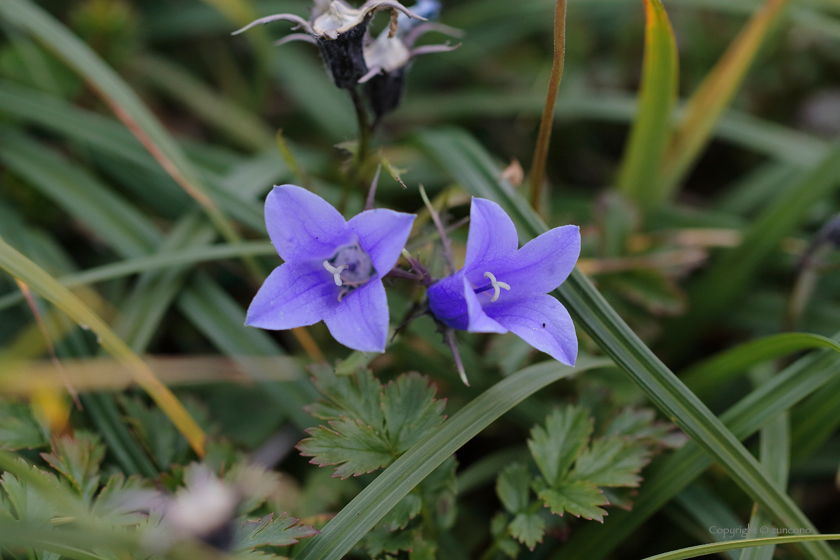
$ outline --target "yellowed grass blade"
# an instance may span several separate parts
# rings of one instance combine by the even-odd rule
[[[306,375],[301,366],[292,358],[281,356],[264,356],[231,358],[220,356],[145,356],[143,360],[161,382],[169,386],[185,386],[201,384],[222,383],[255,384],[254,371],[263,373],[257,381],[294,381]],[[87,359],[63,360],[62,367],[64,374],[79,392],[102,391],[121,391],[136,385],[135,375],[125,363],[109,357]],[[7,396],[30,397],[42,389],[61,390],[63,386],[62,372],[52,361],[38,360],[30,362],[4,363],[0,377],[0,393]]]
[[[131,372],[136,382],[146,391],[173,422],[199,456],[203,456],[204,450],[205,434],[179,401],[148,367],[110,328],[102,319],[66,288],[32,261],[0,239],[0,266],[15,278],[24,282],[34,291],[61,309],[75,321],[94,332],[103,348]]]
[[[698,158],[707,144],[720,116],[729,105],[740,87],[762,44],[782,15],[789,0],[767,0],[761,9],[757,11],[690,99],[686,107],[685,116],[676,130],[673,141],[663,163],[663,191],[672,195]]]

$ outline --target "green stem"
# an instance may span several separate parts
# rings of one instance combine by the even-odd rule
[[[339,202],[338,210],[343,213],[350,195],[350,190],[354,187],[358,187],[362,193],[365,187],[362,183],[364,176],[364,165],[367,160],[370,144],[371,127],[367,110],[365,106],[364,101],[357,87],[348,90],[355,109],[359,131],[359,136],[357,149],[351,170],[349,174],[348,180],[343,189],[341,198]]]

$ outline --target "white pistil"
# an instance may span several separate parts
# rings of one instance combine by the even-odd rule
[[[484,273],[484,277],[489,279],[494,290],[494,293],[490,301],[493,302],[497,301],[500,295],[500,289],[510,290],[510,285],[504,282],[497,281],[495,277],[490,271]]]
[[[326,270],[333,275],[336,286],[342,286],[342,280],[340,276],[341,272],[350,267],[346,264],[343,264],[338,267],[331,266],[329,262],[325,260],[323,264]]]

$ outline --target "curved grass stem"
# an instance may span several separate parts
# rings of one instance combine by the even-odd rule
[[[554,54],[551,74],[545,107],[543,112],[531,170],[530,184],[531,188],[531,204],[534,209],[538,210],[541,202],[541,191],[545,176],[545,170],[553,123],[556,100],[564,68],[565,46],[566,0],[557,0],[556,5],[554,27]]]

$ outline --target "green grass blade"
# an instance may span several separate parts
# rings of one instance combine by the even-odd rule
[[[710,395],[737,374],[746,372],[749,368],[762,362],[805,350],[820,348],[830,348],[840,353],[840,344],[826,337],[807,333],[784,333],[766,337],[739,345],[692,366],[682,373],[681,379],[693,392],[702,398]]]
[[[671,118],[677,96],[678,74],[678,63],[676,42],[666,11],[659,0],[645,0],[646,23],[645,38],[645,49],[638,112],[626,147],[617,182],[619,189],[644,210],[654,209],[665,201],[666,196],[658,179],[662,160],[671,137]]]
[[[818,166],[803,176],[793,188],[787,189],[753,221],[739,246],[720,255],[709,268],[702,273],[688,289],[691,302],[703,302],[703,304],[693,306],[691,314],[675,320],[665,329],[666,335],[664,342],[675,352],[685,348],[686,342],[693,339],[692,335],[704,329],[713,321],[732,307],[746,292],[754,275],[779,246],[782,240],[791,234],[804,219],[814,204],[823,199],[840,186],[840,142],[837,142]]]
[[[696,546],[649,557],[643,560],[680,560],[751,547],[759,547],[767,545],[804,543],[809,542],[840,540],[840,534],[818,535],[811,535],[771,537],[766,539],[748,539]]]
[[[662,174],[662,189],[665,196],[670,197],[690,170],[708,143],[717,122],[724,110],[731,102],[757,55],[764,40],[777,24],[789,2],[785,0],[767,0],[763,6],[750,20],[688,102],[685,116],[679,125],[664,162]]]
[[[819,162],[829,148],[826,142],[808,134],[731,109],[722,116],[714,133],[720,139],[798,167],[809,167]],[[407,120],[428,119],[446,120],[467,118],[516,117],[524,114],[538,116],[543,107],[545,100],[532,93],[489,93],[482,91],[461,93],[433,94],[407,99],[402,109],[394,115],[395,120],[401,116]],[[637,101],[634,96],[585,90],[581,92],[576,91],[560,96],[555,107],[555,119],[559,121],[587,120],[625,124],[634,119],[638,111]],[[684,107],[678,105],[674,117],[677,121],[684,112]]]
[[[503,414],[536,391],[560,379],[587,369],[612,365],[608,359],[578,361],[578,365],[575,369],[555,362],[545,362],[525,369],[501,381],[474,399],[429,436],[414,446],[381,474],[329,522],[318,538],[313,540],[295,557],[299,560],[339,560],[393,507],[412,489],[448,457]]]
[[[649,467],[632,511],[614,510],[601,526],[590,524],[580,529],[562,549],[557,559],[579,558],[589,560],[600,560],[606,557],[674,496],[712,465],[711,459],[692,441],[670,456],[657,461]],[[840,384],[840,359],[831,351],[819,351],[801,359],[755,390],[724,413],[720,418],[736,437],[743,440],[770,423],[781,414],[809,395],[824,387],[806,402],[826,393],[828,388],[836,389]]]
[[[573,317],[601,348],[647,395],[652,402],[724,468],[727,473],[753,500],[762,504],[781,525],[790,528],[815,528],[789,496],[780,491],[759,463],[721,422],[641,341],[611,307],[583,274],[576,270],[556,292],[558,298],[568,309]],[[476,141],[458,129],[425,130],[417,136],[420,145],[472,194],[495,200],[521,225],[520,237],[530,239],[548,230],[545,225],[513,190],[507,182],[498,180],[500,172]],[[811,558],[835,559],[836,555],[825,543],[807,542],[802,545]]]
[[[31,34],[88,81],[173,178],[204,208],[211,220],[225,238],[232,242],[239,241],[239,235],[208,194],[197,172],[174,140],[137,96],[114,71],[103,62],[92,49],[40,7],[28,0],[6,0],[0,4],[0,17]]]
[[[272,132],[259,118],[230,101],[221,97],[209,87],[186,70],[162,57],[147,55],[136,60],[134,66],[153,86],[180,103],[186,110],[191,112],[224,134],[242,148],[252,151],[258,151],[273,145],[274,138]]]

